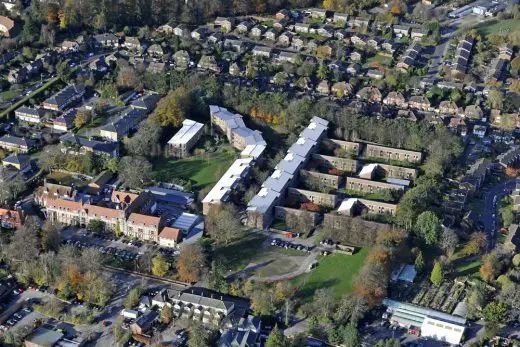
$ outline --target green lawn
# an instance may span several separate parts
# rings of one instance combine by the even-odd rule
[[[470,276],[474,274],[479,272],[480,267],[482,263],[480,259],[469,263],[461,264],[462,265],[456,267],[454,272],[453,277]]]
[[[58,183],[59,184],[72,186],[71,185],[79,186],[84,186],[87,182],[76,178],[71,175],[71,174],[64,172],[54,171],[47,175],[46,179],[52,180]]]
[[[510,19],[506,20],[492,20],[484,22],[478,25],[477,28],[478,33],[482,36],[485,37],[492,34],[508,34],[520,30],[520,19]]]
[[[1,100],[5,100],[3,101],[9,100],[16,96],[20,93],[23,92],[19,89],[9,89],[11,90],[7,90],[0,93],[0,96]]]
[[[216,183],[235,160],[235,153],[232,151],[222,151],[222,152],[210,154],[206,156],[195,156],[185,159],[163,158],[154,162],[154,176],[157,181],[169,182],[177,178],[188,179],[198,188],[203,188],[207,186],[212,186]]]
[[[369,68],[371,67],[371,63],[376,62],[377,62],[383,66],[387,66],[387,67],[391,66],[392,62],[392,57],[387,56],[379,54],[376,55],[368,59],[365,65],[365,68]]]
[[[323,288],[333,288],[337,299],[352,291],[353,280],[363,265],[366,258],[369,253],[369,248],[364,248],[351,256],[340,254],[335,254],[321,258],[317,267],[311,273],[295,278],[292,282],[301,288],[296,295],[304,301],[310,300],[316,290]]]
[[[266,237],[260,234],[250,233],[241,239],[226,246],[216,247],[214,255],[215,259],[222,261],[226,269],[237,271],[242,269],[249,264],[251,260],[259,256],[265,251],[262,246],[263,242],[265,241]]]

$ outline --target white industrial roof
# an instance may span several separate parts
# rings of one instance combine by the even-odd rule
[[[188,142],[203,128],[204,124],[192,120],[186,119],[183,122],[183,126],[168,142],[168,144],[176,145],[180,145],[185,144]]]

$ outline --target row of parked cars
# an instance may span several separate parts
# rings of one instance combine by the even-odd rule
[[[26,307],[15,313],[4,322],[4,324],[0,325],[0,331],[4,332],[5,331],[10,328],[14,326],[27,315],[32,312],[32,308]]]
[[[92,248],[97,249],[100,253],[105,254],[113,255],[118,257],[123,260],[135,260],[140,258],[140,254],[130,251],[124,250],[114,247],[107,247],[80,241],[75,241],[70,239],[65,241],[63,243],[74,246],[78,248]]]
[[[297,244],[287,241],[282,240],[278,238],[276,238],[271,241],[271,245],[273,246],[280,247],[287,249],[293,249],[302,251],[307,252],[311,252],[312,248],[311,246],[301,245],[302,244]]]

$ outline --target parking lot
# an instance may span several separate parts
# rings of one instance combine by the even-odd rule
[[[86,229],[68,228],[63,231],[63,243],[69,245],[79,248],[93,248],[98,250],[103,254],[116,256],[122,260],[131,261],[139,260],[145,253],[152,252],[158,252],[167,257],[172,257],[180,254],[177,250],[159,247],[156,245],[149,244],[134,240],[125,239],[124,237],[118,238],[111,234],[105,234],[88,232]]]
[[[313,247],[313,246],[304,245],[295,243],[290,241],[281,240],[280,238],[276,238],[271,241],[271,246],[281,247],[281,248],[298,250],[303,252],[307,252],[308,253],[312,251]]]

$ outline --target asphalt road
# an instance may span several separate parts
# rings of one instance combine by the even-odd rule
[[[517,180],[515,178],[499,183],[491,187],[484,195],[484,209],[482,217],[485,232],[488,234],[487,252],[491,251],[494,247],[496,242],[496,233],[499,228],[498,203],[505,196],[510,194],[515,187]]]

